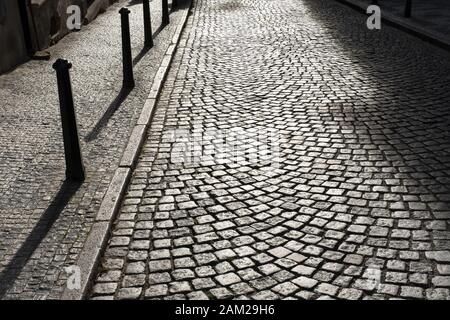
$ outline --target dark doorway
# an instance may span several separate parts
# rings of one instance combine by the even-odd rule
[[[27,52],[30,57],[34,55],[35,51],[33,45],[30,32],[30,26],[28,17],[28,8],[27,4],[28,0],[19,0],[18,2],[21,21],[26,48]]]

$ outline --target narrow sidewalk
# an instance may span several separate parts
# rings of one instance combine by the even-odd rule
[[[7,299],[34,299],[59,298],[66,284],[63,279],[64,267],[74,264],[83,246],[97,212],[130,136],[150,91],[153,80],[179,22],[182,13],[176,10],[170,16],[171,24],[161,29],[161,0],[155,0],[151,2],[152,22],[155,47],[148,51],[143,49],[144,41],[142,3],[135,1],[119,1],[79,32],[70,34],[50,49],[51,61],[31,61],[0,77],[0,146],[0,234],[0,297]],[[65,182],[65,163],[55,73],[51,66],[57,58],[68,59],[73,65],[71,76],[81,144],[87,176],[85,182],[81,185]],[[130,92],[121,91],[122,77],[121,38],[119,8],[126,6],[131,10],[130,25],[136,87]]]

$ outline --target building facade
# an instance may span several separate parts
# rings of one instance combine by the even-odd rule
[[[0,73],[8,72],[21,63],[25,61],[37,51],[44,50],[59,40],[71,31],[66,27],[66,22],[68,17],[67,8],[72,5],[77,5],[81,10],[82,23],[86,24],[93,20],[98,14],[107,8],[110,4],[117,0],[0,0]]]

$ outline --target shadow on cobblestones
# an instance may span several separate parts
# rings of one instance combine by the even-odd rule
[[[81,182],[77,182],[65,181],[62,185],[57,195],[42,216],[7,266],[0,274],[0,298],[3,298],[14,283],[14,282],[43,239],[44,239],[54,223],[58,218],[63,210],[69,202],[73,195],[75,194],[82,184]]]
[[[133,60],[133,66],[136,66],[145,56],[150,50],[152,48],[144,47],[143,47],[141,51],[139,53]],[[157,30],[153,33],[153,39],[155,40],[160,32],[164,29],[164,25],[160,25]]]
[[[131,92],[133,88],[122,88],[118,95],[109,106],[103,115],[99,120],[91,131],[85,138],[85,142],[90,142],[96,139],[101,131],[107,124],[109,120],[114,114],[120,106],[126,99]],[[139,53],[133,60],[133,68],[145,57],[145,55],[149,52],[151,48],[143,47]],[[162,24],[153,34],[153,39],[155,40],[159,33],[165,28]],[[138,2],[141,3],[141,1]]]
[[[450,140],[450,95],[446,84],[450,81],[450,69],[448,63],[449,54],[440,50],[392,28],[383,26],[382,30],[372,31],[365,28],[365,18],[362,14],[360,19],[351,19],[345,15],[339,15],[334,12],[334,6],[327,6],[325,2],[306,0],[305,4],[311,11],[313,18],[325,27],[326,32],[320,36],[338,44],[348,57],[345,61],[336,59],[335,63],[340,69],[357,68],[362,81],[369,79],[373,87],[362,88],[356,92],[356,102],[349,104],[330,105],[325,111],[326,115],[341,119],[343,129],[357,130],[364,134],[362,144],[389,152],[397,158],[396,165],[404,167],[404,171],[430,177],[438,177],[438,170],[447,170],[450,162],[450,155],[447,148]],[[446,193],[450,188],[449,178],[439,177],[433,187],[430,180],[427,186],[430,191]],[[323,93],[333,95],[334,87],[340,84],[331,82],[328,88],[322,88]],[[355,34],[356,30],[362,31],[358,41],[348,35]],[[363,85],[353,79],[353,83],[349,82],[344,85],[357,87]],[[324,59],[335,60],[328,53],[324,53]],[[446,211],[450,208],[447,204]]]
[[[101,131],[107,124],[109,120],[114,114],[120,106],[126,99],[131,92],[133,88],[123,87],[117,96],[110,105],[91,131],[85,138],[85,142],[90,142],[96,139]]]

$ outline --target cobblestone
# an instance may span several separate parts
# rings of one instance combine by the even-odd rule
[[[144,191],[140,203],[126,202],[136,198],[127,194],[113,231],[123,222],[135,222],[125,228],[150,230],[138,241],[148,241],[140,250],[149,253],[144,274],[147,278],[140,298],[150,298],[153,292],[166,299],[210,298],[265,299],[429,299],[448,298],[450,187],[448,88],[450,77],[449,54],[387,26],[378,32],[366,29],[366,17],[334,1],[320,0],[196,0],[161,96],[129,188]],[[259,132],[274,127],[280,134],[278,167],[265,170],[267,163],[253,164],[242,157],[231,163],[220,157],[213,157],[197,162],[174,162],[176,144],[172,137],[178,130],[186,130],[193,135],[214,129],[223,134],[235,126]],[[135,241],[115,243],[114,237],[130,237],[113,233],[103,259],[127,257]],[[201,143],[201,149],[211,151],[220,138]],[[113,294],[112,287],[103,295],[119,298],[120,283]],[[99,270],[95,283],[100,286],[103,270]],[[126,258],[122,275],[133,261]],[[155,222],[143,227],[142,220]],[[123,248],[125,255],[111,250]],[[93,296],[101,294],[94,285]],[[143,208],[147,213],[145,220],[141,215]]]

